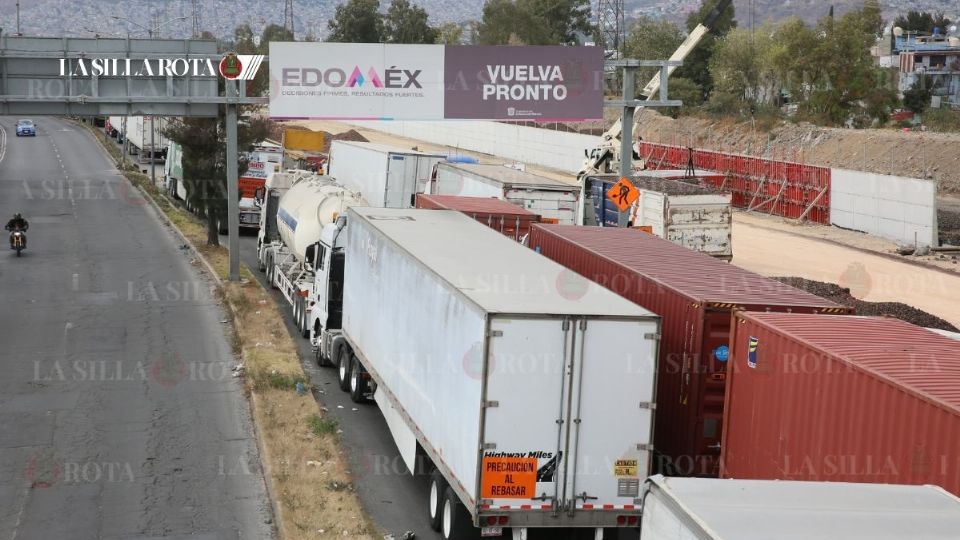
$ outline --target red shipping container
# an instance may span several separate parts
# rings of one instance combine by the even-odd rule
[[[662,317],[662,325],[659,356],[654,445],[658,455],[658,470],[672,475],[718,476],[731,313],[735,310],[849,313],[849,309],[813,295],[651,235],[629,229],[545,225],[539,224],[532,227],[529,245],[549,258],[619,294]]]
[[[724,423],[722,476],[732,478],[912,484],[936,484],[960,496],[960,342],[894,318],[765,313],[739,313],[735,317]]]
[[[519,241],[530,232],[531,224],[541,221],[541,216],[506,201],[494,198],[442,195],[417,194],[415,208],[432,209],[445,209],[459,211],[496,230],[507,236]]]

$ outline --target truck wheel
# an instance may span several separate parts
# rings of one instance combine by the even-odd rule
[[[300,330],[301,334],[301,337],[309,339],[310,335],[309,316],[307,312],[307,300],[303,299],[301,303],[300,311],[301,317],[301,326]]]
[[[294,299],[292,310],[292,314],[298,334],[302,333],[302,319],[301,314],[302,298],[298,296]]]
[[[323,354],[322,349],[319,343],[320,339],[319,338],[322,330],[318,322],[314,329],[314,335],[319,337],[317,338],[318,344],[316,348],[315,354],[315,358],[317,363],[319,367],[329,367],[333,366],[333,362],[327,357]]]
[[[349,347],[343,346],[339,349],[338,362],[338,380],[339,388],[343,391],[349,391],[350,385],[350,380],[351,360],[352,354],[349,350]]]
[[[436,531],[440,531],[441,527],[444,496],[447,485],[446,481],[438,469],[434,469],[430,476],[430,484],[428,502],[428,515],[431,528]]]
[[[473,527],[470,515],[451,487],[447,486],[444,492],[442,507],[441,528],[440,532],[445,540],[456,540],[471,539],[477,537],[478,533],[477,528]]]
[[[367,401],[368,386],[367,378],[364,378],[365,372],[359,361],[355,355],[351,355],[350,393],[351,400],[356,403],[364,403]]]

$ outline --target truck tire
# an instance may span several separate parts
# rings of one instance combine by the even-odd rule
[[[294,299],[292,307],[292,312],[293,320],[295,324],[298,334],[302,334],[302,321],[301,312],[302,302],[302,298],[297,295]]]
[[[347,346],[341,346],[339,351],[337,364],[338,370],[338,382],[339,388],[343,391],[349,391],[351,363],[352,353]]]
[[[457,540],[472,539],[479,536],[479,531],[473,526],[470,515],[451,487],[447,486],[444,492],[444,496],[442,504],[441,521],[441,535],[446,540]]]
[[[316,361],[319,367],[330,367],[334,365],[332,361],[322,353],[322,347],[318,344],[317,348],[316,346],[315,357]],[[314,335],[320,336],[322,329],[318,323],[314,328]]]
[[[364,403],[368,401],[367,395],[369,390],[368,380],[364,377],[365,371],[355,355],[351,355],[350,393],[351,400],[355,403]]]
[[[438,469],[434,469],[430,476],[430,482],[428,500],[428,516],[431,528],[435,531],[440,531],[442,522],[442,513],[444,497],[447,484],[445,479]]]
[[[302,299],[300,310],[301,318],[301,325],[300,329],[301,337],[309,339],[310,335],[309,316],[307,312],[307,299]]]

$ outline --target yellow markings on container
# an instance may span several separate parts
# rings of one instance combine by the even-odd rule
[[[614,465],[614,475],[617,477],[634,477],[638,476],[638,460],[634,459],[617,459]]]

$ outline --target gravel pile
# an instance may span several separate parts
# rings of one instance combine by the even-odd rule
[[[955,332],[960,331],[948,322],[933,315],[905,304],[897,302],[869,302],[858,299],[851,294],[849,288],[844,288],[835,284],[809,280],[797,277],[777,277],[776,280],[806,291],[828,300],[847,306],[853,307],[858,315],[873,316],[884,316],[893,317],[923,327],[940,329]]]

